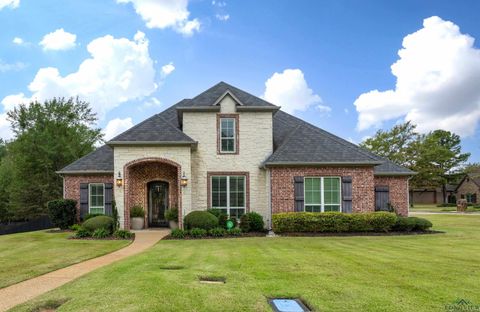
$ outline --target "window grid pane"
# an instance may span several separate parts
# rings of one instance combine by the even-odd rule
[[[223,208],[227,207],[227,177],[221,176],[215,176],[217,177],[212,177],[212,208]]]
[[[220,137],[221,151],[224,152],[234,152],[235,150],[235,119],[231,118],[221,118],[220,123]]]
[[[245,194],[245,186],[246,180],[245,176],[211,176],[211,188],[212,208],[221,208],[221,210],[230,215],[238,218],[245,213]]]
[[[305,204],[308,205],[320,205],[321,203],[320,178],[305,178],[304,180],[305,196]]]
[[[90,190],[89,207],[89,213],[104,213],[104,185],[102,184],[90,184],[89,186]]]

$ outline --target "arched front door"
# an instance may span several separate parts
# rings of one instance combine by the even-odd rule
[[[148,183],[148,222],[150,227],[168,226],[168,222],[166,221],[164,216],[166,211],[169,207],[169,201],[168,197],[169,191],[169,185],[167,182],[159,181],[156,181]]]

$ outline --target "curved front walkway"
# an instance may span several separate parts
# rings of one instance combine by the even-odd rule
[[[169,233],[170,230],[148,230],[135,232],[136,236],[134,241],[126,247],[106,255],[95,258],[54,271],[10,286],[0,289],[0,311],[5,311],[19,304],[23,303],[40,295],[54,289],[79,277],[96,269],[122,259],[139,253],[147,249],[152,246]]]

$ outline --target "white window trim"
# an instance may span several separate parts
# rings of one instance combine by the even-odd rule
[[[232,117],[220,117],[220,125],[219,129],[220,133],[219,132],[220,142],[220,152],[226,154],[235,154],[236,152],[236,137],[237,133],[236,132],[236,118]],[[233,121],[233,146],[233,151],[226,151],[222,149],[222,140],[224,139],[228,139],[228,140],[232,139],[231,137],[223,137],[222,134],[222,120],[225,120],[223,119],[228,119]]]
[[[233,175],[229,176],[221,175],[212,175],[210,178],[210,198],[211,202],[210,204],[212,209],[226,209],[227,211],[228,216],[230,216],[230,209],[244,209],[246,214],[246,176],[244,175]],[[244,206],[242,207],[231,207],[230,204],[230,177],[242,177],[244,182]],[[227,179],[227,185],[226,183],[227,188],[226,192],[227,196],[226,201],[228,206],[224,207],[213,207],[213,178],[215,177],[226,177]]]
[[[89,183],[89,192],[88,196],[89,204],[89,213],[91,213],[91,209],[97,209],[102,208],[103,210],[103,214],[105,214],[105,184],[103,183]],[[93,185],[102,185],[103,189],[103,206],[93,206],[92,208],[91,201],[91,186],[95,186]]]
[[[320,206],[321,208],[321,212],[325,212],[324,191],[324,178],[336,178],[338,179],[340,183],[339,192],[339,212],[342,212],[342,184],[341,177],[337,176],[308,176],[304,177],[304,202],[303,209],[304,207],[304,212],[306,212],[305,207],[308,206]],[[307,178],[316,178],[316,179],[320,178],[320,204],[306,204],[305,199],[306,199],[305,184],[305,179]],[[331,206],[331,204],[328,205]]]

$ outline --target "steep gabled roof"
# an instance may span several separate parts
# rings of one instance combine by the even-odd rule
[[[183,144],[181,143],[190,144],[196,143],[195,141],[179,129],[176,125],[171,123],[160,114],[156,114],[117,136],[108,142],[106,144],[113,145],[136,143],[156,143]]]
[[[272,104],[258,97],[237,88],[222,81],[191,99],[189,102],[189,106],[195,107],[210,106],[215,105],[221,97],[225,95],[228,92],[232,94],[235,99],[238,99],[240,105],[244,106],[259,107],[267,107],[278,108],[278,106]]]
[[[319,165],[369,165],[374,166],[374,174],[379,175],[411,175],[415,173],[388,160],[380,157],[328,132],[280,110],[274,105],[224,82],[221,82],[192,99],[185,99],[131,128],[108,142],[109,145],[133,144],[189,144],[193,145],[197,142],[181,131],[181,122],[179,113],[182,109],[200,107],[213,107],[225,94],[230,93],[236,101],[240,101],[239,108],[263,108],[274,111],[273,120],[273,153],[264,163],[264,165],[298,165],[302,164]],[[61,170],[60,173],[91,172],[113,172],[113,149],[108,146],[103,146]]]
[[[113,149],[107,145],[103,145],[94,151],[79,159],[65,167],[56,173],[64,174],[83,173],[113,173],[114,169],[113,153]]]

